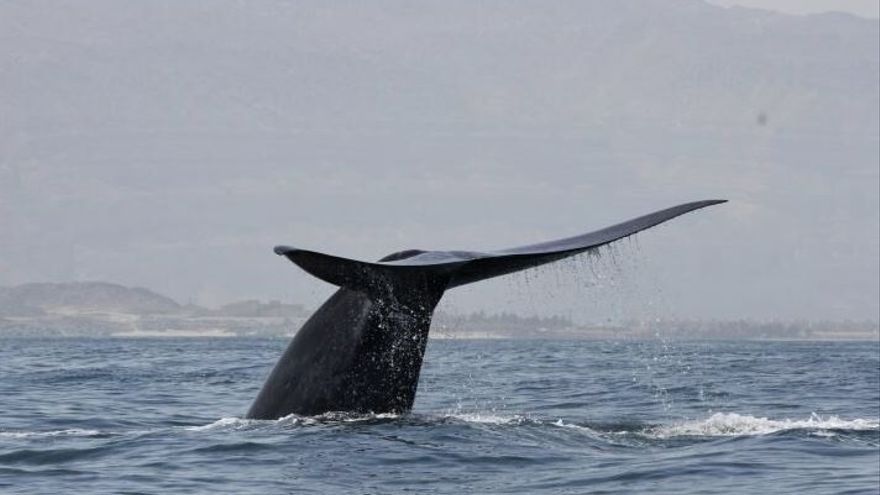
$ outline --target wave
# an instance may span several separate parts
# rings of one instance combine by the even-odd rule
[[[520,415],[516,414],[507,416],[493,413],[483,413],[476,412],[472,413],[449,413],[439,416],[439,419],[447,421],[452,420],[466,423],[492,425],[520,425],[532,423],[532,424],[541,423],[527,416]]]
[[[187,426],[181,429],[193,432],[246,430],[269,428],[310,427],[329,427],[360,424],[379,424],[401,421],[411,426],[470,425],[477,427],[516,427],[563,428],[593,437],[601,437],[611,441],[625,437],[658,440],[691,437],[713,438],[718,437],[758,436],[790,431],[807,431],[813,436],[831,437],[842,431],[880,431],[880,419],[844,419],[834,415],[822,416],[814,413],[807,419],[772,419],[737,413],[716,413],[706,418],[666,424],[646,425],[642,423],[608,423],[598,424],[574,422],[563,419],[542,419],[520,414],[499,414],[492,412],[450,412],[438,414],[413,413],[409,414],[360,414],[332,412],[314,416],[301,416],[293,414],[274,420],[261,420],[232,417],[224,417],[205,425]],[[0,430],[0,438],[14,439],[52,437],[91,437],[107,435],[107,432],[90,429],[71,428],[67,429],[38,431]],[[120,433],[129,434],[136,432],[127,431]]]
[[[42,437],[72,436],[79,437],[85,437],[102,435],[100,431],[94,430],[73,428],[75,429],[54,430],[44,431],[26,431],[0,430],[0,438],[19,438]]]
[[[688,421],[676,424],[654,426],[645,430],[644,434],[649,437],[659,439],[666,439],[676,437],[692,437],[697,436],[712,437],[749,436],[765,435],[792,430],[809,430],[814,431],[819,435],[825,434],[831,430],[842,430],[863,431],[880,429],[880,420],[874,419],[842,419],[837,416],[831,416],[823,417],[814,413],[807,420],[781,419],[777,420],[734,413],[716,413],[703,420]]]
[[[581,424],[560,419],[552,420],[542,420],[520,415],[507,416],[492,414],[470,413],[445,415],[441,418],[469,423],[508,426],[530,425],[535,426],[552,426],[575,430],[592,435],[635,435],[656,439],[666,439],[676,437],[721,437],[766,435],[789,430],[809,430],[820,436],[825,436],[834,431],[865,431],[880,430],[880,419],[844,419],[833,415],[824,417],[814,413],[806,420],[786,419],[777,420],[735,413],[716,413],[705,419],[670,424],[650,425],[631,423]]]
[[[399,418],[404,415],[390,413],[374,414],[363,414],[339,412],[330,412],[314,416],[303,416],[291,414],[275,420],[265,420],[230,417],[222,418],[206,425],[185,427],[184,429],[189,431],[234,430],[246,429],[268,425],[289,426],[305,426],[326,425],[350,423],[391,420]]]
[[[268,426],[310,426],[361,423],[383,422],[402,420],[412,424],[434,425],[453,422],[492,425],[521,425],[526,423],[539,424],[540,422],[521,415],[504,416],[484,413],[460,413],[432,414],[358,413],[331,412],[312,416],[302,416],[293,414],[274,420],[262,420],[233,417],[225,417],[205,425],[184,427],[188,431],[233,430],[256,428]]]
[[[707,418],[669,424],[649,425],[634,423],[583,424],[562,419],[540,419],[518,414],[508,415],[476,412],[466,413],[420,414],[359,414],[335,412],[314,416],[299,416],[294,414],[275,420],[260,420],[229,417],[222,418],[207,425],[184,427],[189,431],[238,430],[266,427],[333,426],[349,424],[366,424],[402,421],[413,426],[436,426],[444,424],[459,424],[495,427],[542,427],[563,428],[605,438],[627,436],[659,440],[681,437],[725,437],[766,435],[793,430],[806,430],[817,436],[833,436],[835,431],[865,431],[880,430],[880,419],[843,419],[834,415],[824,417],[814,413],[807,419],[781,419],[777,420],[735,413],[716,413]]]

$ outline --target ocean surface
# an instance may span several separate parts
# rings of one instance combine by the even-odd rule
[[[324,493],[369,494],[414,493],[676,493],[879,493],[880,485],[880,343],[821,342],[543,341],[539,340],[475,341],[431,340],[414,411],[408,415],[289,417],[274,421],[240,420],[287,341],[280,339],[5,339],[0,345],[0,493]]]

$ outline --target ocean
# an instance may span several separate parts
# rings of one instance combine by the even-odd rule
[[[266,421],[241,419],[288,340],[263,338],[196,338],[188,339],[0,339],[0,493],[236,493],[454,494],[709,493],[880,493],[880,342],[755,342],[682,341],[432,340],[429,344],[414,410],[406,415],[349,415],[340,413]]]

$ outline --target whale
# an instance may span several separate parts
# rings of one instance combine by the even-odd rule
[[[459,286],[540,266],[596,249],[695,210],[722,203],[727,200],[704,200],[674,206],[582,235],[495,251],[432,251],[409,249],[390,254],[375,262],[360,261],[289,246],[276,246],[275,253],[285,257],[308,273],[339,288],[299,329],[270,373],[245,416],[250,419],[278,419],[289,415],[312,416],[333,412],[375,414],[402,414],[411,410],[415,399],[433,313],[445,291]]]

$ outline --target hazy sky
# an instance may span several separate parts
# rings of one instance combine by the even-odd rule
[[[708,0],[714,4],[728,6],[734,5],[755,8],[773,10],[785,13],[804,15],[834,11],[845,12],[868,18],[877,18],[880,14],[880,3],[876,0]]]
[[[880,296],[880,136],[880,31],[877,20],[837,15],[796,16],[749,9],[729,9],[694,0],[547,1],[538,3],[483,0],[340,2],[130,1],[0,2],[0,88],[0,286],[35,281],[102,280],[148,287],[179,299],[212,305],[245,298],[278,299],[316,305],[333,289],[271,253],[275,244],[288,244],[370,260],[404,248],[489,250],[578,234],[682,202],[725,197],[730,203],[684,217],[645,233],[596,264],[570,265],[452,290],[440,309],[564,313],[586,321],[648,316],[664,317],[877,319]]]

